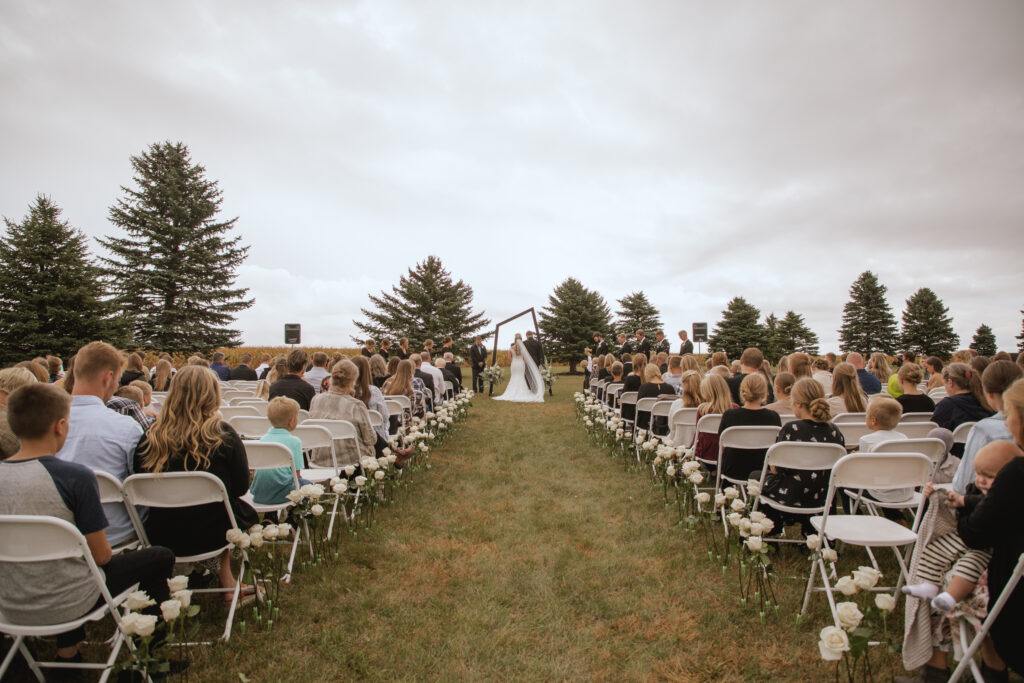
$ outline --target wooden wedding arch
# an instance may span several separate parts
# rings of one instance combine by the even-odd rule
[[[531,307],[500,322],[495,326],[494,333],[494,341],[491,364],[494,365],[497,360],[499,331],[502,326],[515,320],[527,314],[531,314],[533,325],[533,330],[536,336],[537,340],[543,348],[543,343],[536,317],[535,308]],[[493,393],[493,384],[490,387],[490,393]],[[553,393],[550,387],[549,388],[549,393]]]

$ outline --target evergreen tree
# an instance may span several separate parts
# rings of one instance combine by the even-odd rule
[[[131,322],[134,344],[169,352],[201,350],[240,345],[238,330],[228,328],[237,312],[250,307],[254,300],[245,298],[248,290],[235,286],[237,268],[244,260],[249,248],[240,244],[240,236],[227,236],[238,219],[217,220],[222,194],[216,181],[206,179],[204,167],[192,162],[186,144],[166,142],[152,145],[140,155],[131,157],[136,188],[122,187],[124,195],[110,210],[110,222],[126,231],[128,237],[112,237],[100,241],[112,254],[103,259],[120,307]]]
[[[812,355],[818,355],[818,337],[806,324],[803,317],[790,310],[779,324],[779,346],[782,356],[797,352],[806,353]]]
[[[1022,320],[1022,333],[1018,336],[1014,338],[1018,340],[1018,352],[1024,352],[1024,320]],[[1021,311],[1022,316],[1024,316],[1024,310]]]
[[[903,348],[925,355],[933,355],[944,358],[949,358],[956,349],[960,339],[953,329],[952,319],[948,314],[948,309],[932,290],[925,287],[918,290],[906,302],[906,307],[903,313],[903,329],[901,339]]]
[[[576,279],[568,278],[555,288],[549,299],[548,306],[541,310],[539,321],[543,334],[545,355],[548,359],[568,362],[571,374],[575,374],[577,364],[585,358],[584,351],[587,347],[593,348],[593,335],[596,331],[611,337],[610,310],[604,298],[597,292],[586,288]]]
[[[639,291],[630,294],[618,300],[619,309],[616,313],[617,317],[617,333],[623,333],[631,338],[638,329],[643,329],[647,337],[653,339],[655,331],[661,328],[660,312],[652,305],[643,291]]]
[[[862,353],[883,352],[891,355],[895,353],[898,337],[896,320],[886,299],[887,288],[879,282],[876,276],[870,271],[865,271],[855,280],[850,289],[851,300],[844,305],[842,324],[839,331],[840,349],[845,352],[857,351]]]
[[[8,234],[0,242],[0,363],[11,363],[46,354],[58,355],[66,360],[86,343],[100,339],[121,346],[124,342],[124,329],[114,316],[113,306],[106,300],[100,269],[89,258],[85,236],[61,218],[61,210],[47,196],[39,195],[21,222],[16,223],[4,218]]]
[[[974,350],[980,355],[991,357],[997,352],[997,342],[993,331],[987,324],[981,324],[976,330],[969,348]]]
[[[433,339],[440,348],[442,338],[449,336],[453,338],[453,347],[463,353],[477,334],[491,323],[482,314],[472,312],[473,289],[461,280],[454,282],[438,257],[429,255],[426,260],[409,269],[408,276],[401,276],[398,286],[392,286],[392,293],[384,292],[378,297],[370,295],[370,300],[376,310],[360,309],[367,322],[353,321],[363,335],[352,339],[361,344],[366,340],[408,338],[412,349],[420,349],[426,339]]]
[[[764,348],[767,340],[764,326],[759,323],[760,311],[741,297],[735,297],[730,302],[709,338],[709,351],[725,351],[731,359],[739,358],[745,348],[750,347]]]
[[[782,341],[779,328],[780,322],[773,312],[765,318],[764,327],[764,344],[762,351],[765,357],[771,364],[776,364],[784,353],[782,350]]]

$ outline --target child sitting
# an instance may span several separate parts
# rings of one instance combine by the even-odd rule
[[[134,383],[119,387],[114,393],[114,397],[125,399],[136,404],[147,422],[144,428],[146,428],[154,422],[155,416],[149,415],[145,409],[145,393],[138,387],[133,385]],[[132,417],[136,416],[133,411]]]
[[[917,576],[922,579],[922,583],[902,587],[903,593],[923,599],[929,599],[936,610],[947,612],[972,592],[978,580],[987,567],[991,558],[991,551],[968,549],[955,531],[933,539],[922,551]],[[975,478],[973,486],[968,487],[966,495],[946,490],[947,505],[954,508],[964,508],[966,498],[980,499],[987,494],[998,471],[1020,453],[1012,442],[997,441],[989,444],[980,450],[975,457]],[[952,567],[952,577],[945,591],[939,592],[944,576]],[[930,483],[924,491],[929,496],[933,490]]]
[[[157,416],[157,411],[152,408],[152,387],[148,382],[140,380],[134,380],[127,386],[136,387],[142,392],[142,399],[141,404],[144,414],[153,421]]]
[[[894,431],[902,416],[902,407],[899,402],[890,397],[878,394],[869,401],[866,414],[866,425],[873,432],[862,437],[859,442],[859,453],[871,453],[882,443],[895,440],[904,440],[908,437],[901,432]],[[906,501],[911,498],[913,492],[911,488],[881,490],[869,489],[866,493],[868,497],[881,502],[893,503]]]
[[[267,417],[273,427],[260,439],[262,441],[282,444],[289,448],[293,456],[296,471],[300,471],[304,465],[301,439],[289,433],[297,427],[299,404],[293,399],[279,395],[269,402],[267,410]],[[271,470],[259,470],[255,473],[250,489],[254,502],[266,505],[279,504],[287,501],[287,494],[295,488],[290,468],[281,467]],[[299,485],[311,483],[300,478]]]

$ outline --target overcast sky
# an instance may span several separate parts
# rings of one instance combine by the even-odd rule
[[[981,322],[995,328],[1000,348],[1015,348],[1024,302],[1024,3],[943,1],[755,2],[447,2],[72,2],[5,0],[0,6],[0,214],[18,221],[38,192],[52,196],[71,223],[93,237],[111,233],[107,210],[131,179],[129,158],[157,140],[183,141],[224,192],[223,211],[253,248],[238,277],[257,302],[237,320],[247,344],[281,344],[283,322],[301,322],[306,344],[348,345],[360,307],[430,253],[475,289],[475,304],[495,322],[531,306],[542,307],[557,284],[570,275],[614,301],[642,288],[661,311],[669,334],[698,320],[714,324],[729,298],[741,294],[766,313],[802,312],[827,349],[834,349],[850,283],[865,269],[876,271],[898,316],[916,288],[928,285],[949,305],[963,347]]]

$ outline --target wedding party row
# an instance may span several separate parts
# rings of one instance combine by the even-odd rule
[[[0,483],[0,547],[5,579],[0,585],[0,631],[14,639],[0,666],[1,677],[19,653],[40,681],[44,670],[93,669],[105,680],[118,668],[148,676],[174,674],[188,669],[189,645],[231,638],[232,628],[270,630],[282,622],[280,589],[311,572],[339,566],[341,543],[354,542],[373,524],[379,508],[409,494],[412,477],[467,417],[474,393],[439,379],[440,393],[424,392],[418,415],[412,392],[385,395],[373,382],[367,358],[341,359],[316,384],[303,350],[293,350],[263,399],[255,380],[222,380],[216,364],[199,359],[171,370],[164,392],[137,378],[162,374],[159,365],[149,374],[135,354],[124,354],[100,341],[80,348],[63,376],[46,383],[25,366],[0,370],[0,409],[7,446]],[[84,662],[79,647],[89,623],[92,635],[107,638],[102,629],[112,621],[115,633],[106,662]],[[55,660],[37,661],[53,654],[43,637],[57,637]],[[410,386],[411,367],[400,367],[395,376]]]
[[[708,560],[721,566],[723,580],[736,581],[741,605],[754,608],[762,625],[783,614],[773,556],[800,545],[810,551],[810,565],[797,619],[803,619],[815,593],[825,593],[833,624],[820,630],[818,645],[821,656],[850,680],[870,680],[880,660],[870,654],[880,643],[901,654],[905,668],[921,670],[907,681],[947,680],[947,651],[961,660],[955,679],[969,670],[980,680],[1006,680],[1008,667],[1020,671],[1022,662],[1016,648],[1024,634],[1024,588],[1019,587],[1024,539],[1004,521],[1022,510],[1018,490],[1024,479],[1024,378],[1014,360],[960,357],[954,363],[930,367],[942,390],[927,394],[926,370],[906,357],[892,383],[867,371],[860,353],[832,361],[796,353],[784,359],[781,368],[771,368],[757,349],[746,349],[732,374],[727,359],[719,359],[705,376],[692,356],[670,356],[664,370],[637,353],[627,376],[616,358],[609,373],[600,377],[595,364],[585,390],[575,395],[578,422],[598,445],[656,482],[666,503],[676,509],[686,539],[703,544]],[[903,595],[903,639],[898,638],[899,615],[893,613]],[[852,560],[862,564],[841,577],[838,567]],[[983,657],[980,667],[971,655],[981,645]],[[890,547],[892,559],[875,553]],[[876,371],[884,358],[869,361]]]

